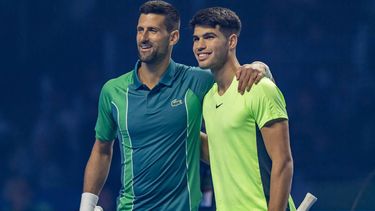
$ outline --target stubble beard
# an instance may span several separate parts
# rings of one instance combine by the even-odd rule
[[[219,55],[218,54],[216,58],[212,58],[212,61],[206,65],[200,65],[200,68],[205,69],[210,69],[211,71],[215,71],[219,70],[223,67],[227,60],[228,56],[228,52],[226,51],[224,51],[224,53]]]
[[[162,49],[161,46],[157,46],[159,47],[153,49],[150,53],[142,54],[140,51],[140,49],[138,49],[138,56],[140,61],[147,64],[155,64],[161,61],[167,56],[168,52],[168,46],[164,46]]]
[[[156,60],[157,56],[157,52],[153,51],[151,53],[147,54],[143,54],[138,51],[138,56],[140,61],[144,63],[152,63]]]

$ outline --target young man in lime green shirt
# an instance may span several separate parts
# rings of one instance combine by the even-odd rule
[[[236,55],[236,48],[241,27],[240,19],[234,12],[225,8],[216,7],[199,10],[190,22],[194,30],[193,41],[193,50],[200,67],[206,69],[211,69],[216,82],[204,98],[203,107],[203,112],[208,137],[209,155],[216,201],[217,210],[239,211],[244,210],[296,210],[290,195],[293,171],[293,163],[289,140],[288,119],[284,97],[275,84],[267,78],[263,78],[258,84],[253,86],[249,92],[242,95],[237,92],[238,82],[235,78],[235,71],[240,65]],[[263,141],[256,138],[256,126],[258,126],[263,137]]]

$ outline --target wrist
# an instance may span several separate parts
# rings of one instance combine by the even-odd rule
[[[98,202],[99,198],[98,196],[92,193],[86,192],[84,192],[81,196],[81,200],[80,209],[78,210],[83,211],[93,211]]]

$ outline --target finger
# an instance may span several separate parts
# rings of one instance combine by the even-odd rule
[[[236,72],[235,71],[236,80],[238,81],[240,77],[242,71],[241,68],[242,67],[238,68]]]
[[[265,77],[265,74],[263,72],[259,72],[256,77],[255,80],[255,84],[258,84],[260,80],[264,77]]]
[[[241,77],[239,79],[238,92],[242,94],[243,95],[246,89],[246,87],[251,75],[249,71],[250,70],[243,70],[241,74]]]
[[[239,91],[240,89],[239,87],[242,85],[243,81],[239,79],[243,78],[243,74],[245,71],[244,72],[242,66],[238,68],[236,72],[236,78],[238,82],[239,80],[238,87],[238,92],[241,92]]]
[[[248,81],[246,90],[248,91],[246,92],[249,92],[256,79],[258,74],[256,74],[253,72],[255,74],[251,74],[251,75]]]

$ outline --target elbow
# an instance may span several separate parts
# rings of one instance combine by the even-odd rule
[[[292,156],[287,156],[286,158],[282,160],[282,165],[284,170],[285,169],[288,173],[289,171],[292,175],[293,174],[294,166],[294,164]]]
[[[287,156],[287,157],[282,158],[275,162],[273,162],[272,168],[275,169],[275,170],[280,176],[283,175],[290,177],[292,177],[294,168],[293,158],[291,156]]]
[[[290,176],[291,177],[293,176],[294,168],[294,163],[292,158],[290,159],[285,162],[285,166],[286,170]]]
[[[284,167],[285,165],[283,173],[286,178],[288,178],[289,182],[290,180],[290,183],[293,177],[294,171],[294,167],[293,160],[291,159],[287,161],[286,160]]]

